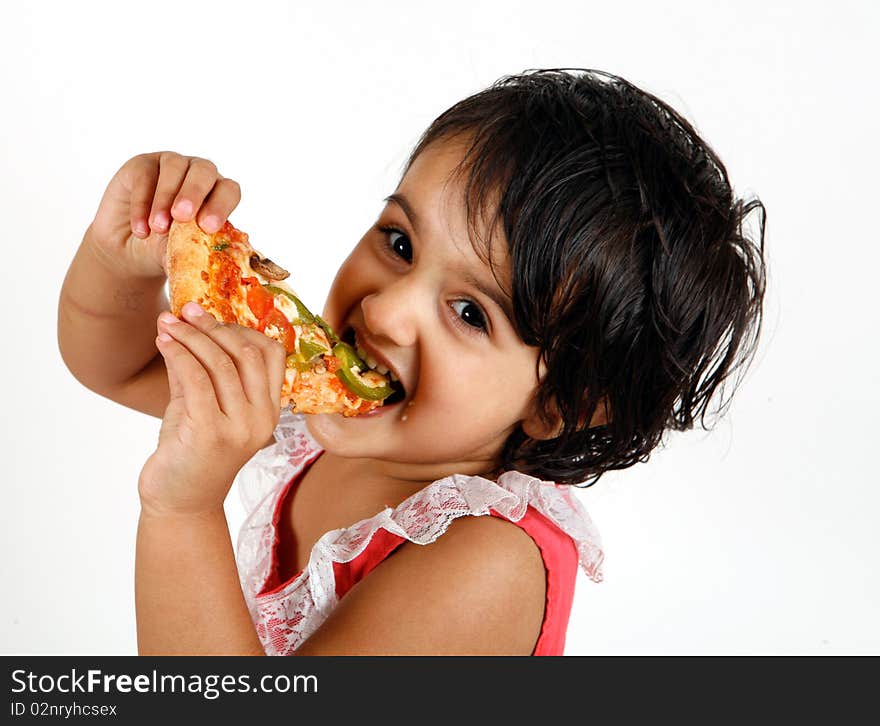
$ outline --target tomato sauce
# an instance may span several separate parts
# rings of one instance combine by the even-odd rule
[[[225,323],[237,323],[237,316],[228,300],[235,295],[240,295],[241,276],[239,267],[228,254],[218,251],[213,251],[209,253],[208,266],[211,274],[207,275],[203,272],[203,276],[209,277],[212,284],[211,296],[214,302],[216,310]]]
[[[323,361],[329,373],[335,373],[340,369],[340,363],[337,357],[333,355],[324,354]]]
[[[222,228],[217,232],[218,236],[226,238],[237,245],[241,247],[248,245],[249,239],[248,234],[241,231],[232,226],[230,222],[227,220]]]
[[[209,266],[216,293],[227,300],[235,293],[239,291],[241,284],[241,279],[240,270],[237,264],[227,255],[220,252],[211,252],[209,256]]]

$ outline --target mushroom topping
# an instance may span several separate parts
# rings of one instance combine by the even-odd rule
[[[257,254],[253,254],[250,258],[249,262],[252,269],[270,280],[282,280],[289,277],[290,273],[279,266],[268,258],[262,258]]]

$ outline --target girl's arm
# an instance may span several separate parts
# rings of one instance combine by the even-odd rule
[[[168,401],[168,389],[164,363],[155,346],[155,321],[160,312],[169,308],[163,275],[147,276],[130,271],[123,264],[123,255],[113,259],[95,239],[94,227],[90,225],[66,275],[59,298],[57,320],[57,340],[62,359],[76,379],[92,391],[130,407],[161,418]]]
[[[145,463],[137,483],[141,504],[136,556],[136,607],[139,651],[143,654],[263,654],[241,590],[223,505],[237,471],[270,439],[280,416],[280,395],[286,354],[283,346],[252,328],[218,322],[192,301],[183,306],[184,321],[169,314],[160,316],[157,345],[166,363],[170,399],[163,419],[156,450]]]
[[[127,161],[112,178],[64,279],[58,303],[57,340],[62,358],[74,377],[89,389],[126,406],[161,418],[168,403],[168,383],[163,357],[158,354],[154,340],[157,315],[170,307],[165,292],[166,272],[163,259],[170,220],[187,221],[195,218],[206,232],[218,230],[241,198],[237,182],[220,176],[215,165],[207,160],[164,151],[138,155]]]
[[[241,590],[225,513],[221,507],[215,511],[186,515],[169,515],[142,510],[138,526],[135,572],[135,592],[139,655],[181,654],[264,655]]]

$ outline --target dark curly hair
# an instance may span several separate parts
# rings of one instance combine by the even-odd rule
[[[508,437],[501,455],[501,469],[514,469],[559,483],[590,486],[607,470],[626,468],[649,457],[667,429],[689,430],[698,415],[704,430],[707,406],[716,389],[736,369],[750,365],[760,332],[765,285],[764,238],[766,211],[760,199],[735,199],[724,164],[690,124],[666,103],[619,77],[591,69],[547,69],[504,77],[488,88],[450,107],[429,126],[411,153],[403,174],[428,144],[457,137],[467,140],[467,151],[456,173],[468,175],[465,191],[472,245],[491,264],[492,229],[504,229],[512,266],[513,323],[525,344],[538,346],[547,371],[536,396],[540,417],[559,434],[547,440],[531,439],[520,427]],[[755,208],[761,209],[758,247],[743,232],[744,219]],[[603,398],[611,419],[601,426],[588,426]],[[489,231],[488,240],[479,239],[478,215]]]

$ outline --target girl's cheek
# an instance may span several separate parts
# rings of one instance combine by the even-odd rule
[[[468,413],[473,411],[475,403],[482,400],[479,386],[472,386],[467,372],[457,372],[451,361],[448,373],[440,380],[436,377],[421,377],[415,397],[409,403],[407,412],[411,415],[417,413],[426,413],[430,411],[432,415],[447,422],[451,419],[458,420],[466,420]]]
[[[365,298],[382,290],[386,282],[372,267],[368,258],[364,264],[359,264],[355,258],[351,258],[340,269],[328,294],[325,309],[333,318],[324,317],[332,324],[332,320],[336,320],[338,329],[344,322],[354,316],[363,321],[363,314],[361,306]]]

